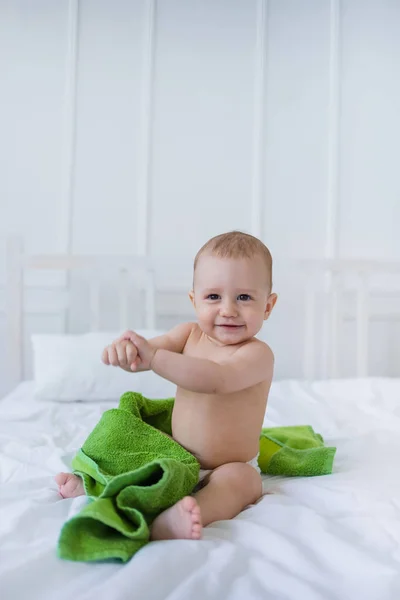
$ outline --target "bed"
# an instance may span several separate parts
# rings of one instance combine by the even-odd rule
[[[2,600],[33,598],[43,600],[98,600],[142,598],[148,600],[261,599],[354,600],[394,600],[400,597],[400,479],[398,475],[398,458],[400,454],[400,379],[358,377],[353,379],[289,380],[273,382],[265,421],[265,426],[309,424],[324,435],[327,444],[338,446],[333,474],[325,477],[292,479],[264,478],[264,495],[257,504],[248,508],[234,520],[214,523],[205,528],[202,541],[169,541],[150,543],[125,566],[114,562],[86,564],[61,561],[56,556],[56,544],[62,524],[80,509],[85,498],[61,500],[53,479],[55,472],[69,469],[72,457],[104,410],[116,405],[116,401],[72,402],[37,398],[37,381],[20,381],[0,402],[0,589]],[[14,341],[20,327],[20,302],[14,302],[20,284],[14,270],[9,280],[10,306],[10,335]],[[21,376],[20,353],[15,345],[12,355],[15,376]],[[305,352],[309,368],[312,349],[308,340]],[[359,333],[365,342],[365,328],[361,319]],[[169,396],[170,388],[157,390]],[[365,367],[362,358],[356,364]],[[152,297],[150,280],[149,303]]]
[[[306,479],[284,479],[264,478],[264,496],[258,504],[247,509],[234,520],[215,523],[205,529],[202,542],[172,541],[150,543],[126,565],[70,563],[57,559],[55,549],[59,531],[64,521],[81,508],[83,498],[61,500],[52,477],[60,470],[68,469],[73,453],[110,403],[40,403],[33,398],[33,382],[24,382],[0,402],[0,464],[1,480],[0,503],[0,587],[2,600],[30,598],[57,600],[75,598],[85,600],[142,598],[158,600],[171,599],[211,599],[306,598],[310,600],[360,598],[367,600],[393,600],[400,597],[400,479],[398,475],[398,458],[400,454],[400,381],[385,379],[307,382],[294,381],[275,382],[272,389],[266,425],[312,423],[316,430],[324,432],[327,443],[338,446],[334,472],[331,476]]]

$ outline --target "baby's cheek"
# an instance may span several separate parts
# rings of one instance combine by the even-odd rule
[[[210,312],[206,310],[201,310],[203,311],[198,311],[197,315],[199,323],[203,325],[205,327],[208,325],[213,324],[211,323],[215,320],[212,314],[210,314]]]

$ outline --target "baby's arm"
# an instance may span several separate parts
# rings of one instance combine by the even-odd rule
[[[151,365],[152,370],[161,376],[171,381],[180,387],[199,393],[218,394],[228,394],[246,389],[264,381],[272,379],[274,359],[271,349],[261,341],[255,340],[241,347],[226,361],[219,363],[206,359],[202,359],[183,355],[176,355],[165,350],[158,350],[154,355]],[[140,346],[138,350],[140,355]]]
[[[176,326],[167,333],[149,340],[148,341],[150,345],[155,351],[160,349],[175,353],[181,354],[192,331],[195,326],[195,323],[190,322],[188,323],[180,324]]]
[[[110,345],[105,348],[102,355],[102,361],[107,365],[118,366],[129,372],[133,371],[141,371],[148,370],[148,366],[142,364],[138,355],[136,347],[131,341],[132,337],[136,335],[133,331],[127,331]],[[194,326],[194,323],[186,323],[176,326],[167,333],[148,340],[148,344],[154,352],[160,349],[164,349],[176,353],[181,353]]]
[[[182,354],[178,354],[165,349],[159,349],[155,350],[150,346],[149,342],[135,333],[131,338],[137,349],[144,368],[150,368],[159,375],[181,387],[198,393],[219,394],[228,394],[248,388],[262,382],[272,379],[274,359],[271,349],[265,344],[258,340],[254,340],[242,346],[226,360],[218,363],[207,359],[193,357]]]

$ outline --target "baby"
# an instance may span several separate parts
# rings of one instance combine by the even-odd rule
[[[172,438],[195,456],[201,465],[200,481],[193,495],[184,498],[158,516],[152,524],[151,535],[152,540],[171,539],[201,539],[202,527],[214,521],[233,518],[248,505],[256,502],[262,495],[262,483],[257,463],[260,434],[273,373],[274,357],[269,346],[255,338],[276,303],[277,296],[272,293],[272,260],[269,250],[261,241],[250,235],[235,231],[213,237],[199,251],[194,262],[193,290],[189,294],[197,315],[197,321],[178,325],[165,335],[147,340],[130,330],[103,350],[102,362],[134,372],[150,370],[177,385],[172,421]],[[70,497],[84,494],[82,480],[77,476],[60,472],[56,478],[62,497]]]

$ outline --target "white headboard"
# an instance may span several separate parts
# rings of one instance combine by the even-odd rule
[[[15,385],[22,380],[23,368],[23,334],[24,312],[24,272],[31,270],[50,270],[65,271],[67,275],[76,270],[89,270],[91,274],[88,284],[90,288],[90,331],[98,331],[100,327],[100,298],[99,281],[96,275],[108,268],[118,275],[119,320],[119,326],[121,330],[128,328],[128,277],[130,283],[138,279],[139,287],[145,291],[145,328],[154,329],[156,325],[155,294],[155,285],[154,270],[150,261],[146,257],[134,256],[68,255],[64,254],[30,255],[24,253],[22,243],[19,238],[10,238],[7,242],[6,277],[6,322],[7,352],[9,359],[9,380]],[[68,331],[68,304],[66,310],[66,331]]]
[[[305,306],[303,372],[305,379],[314,379],[316,375],[317,353],[321,351],[316,342],[317,335],[324,335],[326,340],[325,346],[327,350],[322,376],[329,378],[340,378],[340,353],[344,343],[341,339],[343,321],[354,320],[356,324],[353,350],[356,360],[356,377],[365,377],[369,375],[370,326],[373,319],[380,318],[384,321],[395,318],[400,320],[400,261],[361,260],[343,259],[341,260],[324,260],[304,261],[298,262],[298,268],[304,272],[305,280]],[[394,309],[383,311],[376,307],[377,302],[373,302],[374,298],[382,300],[391,298],[396,300]],[[318,315],[317,303],[320,299],[320,310],[323,314],[319,322],[322,331],[317,331]]]
[[[355,376],[364,377],[369,375],[369,354],[371,321],[379,317],[379,304],[374,296],[387,297],[392,296],[391,315],[386,311],[384,317],[400,319],[400,262],[369,260],[305,260],[299,261],[287,261],[286,282],[291,280],[290,270],[301,283],[299,301],[304,298],[301,327],[302,345],[302,375],[307,379],[340,377],[342,373],[341,354],[343,347],[342,326],[347,320],[355,323],[355,332],[351,339],[351,355],[356,358],[356,365],[352,372]],[[90,329],[95,331],[100,328],[99,288],[96,273],[101,273],[105,269],[112,270],[118,276],[119,316],[119,328],[122,330],[132,325],[128,320],[128,288],[132,283],[144,292],[144,326],[153,329],[156,325],[156,309],[155,305],[156,287],[154,266],[148,258],[141,256],[103,256],[51,254],[45,255],[28,255],[23,250],[21,240],[12,237],[7,244],[6,309],[7,331],[7,352],[9,359],[9,380],[15,386],[23,377],[24,273],[31,270],[62,270],[70,276],[72,272],[84,269],[88,270]],[[394,276],[398,282],[397,290],[393,296],[393,283],[387,280]],[[65,308],[66,320],[64,331],[69,333],[68,318],[69,305]],[[277,261],[278,271],[283,271],[282,262]],[[70,288],[67,281],[66,292],[70,295]],[[177,291],[179,286],[171,287]]]

